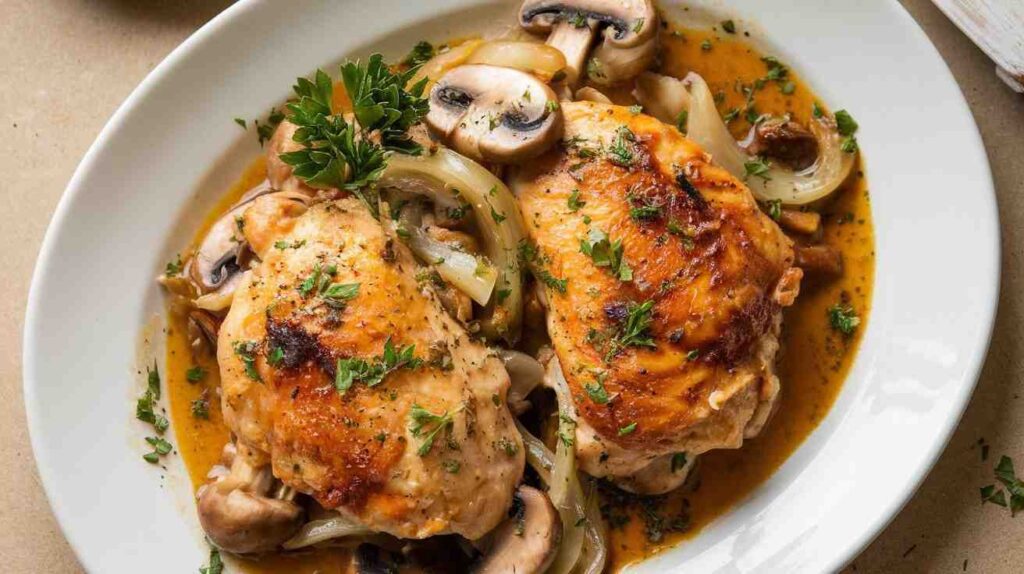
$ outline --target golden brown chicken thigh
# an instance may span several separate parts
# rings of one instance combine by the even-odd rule
[[[296,218],[263,254],[262,262],[244,277],[219,334],[218,357],[221,368],[224,418],[254,465],[271,464],[275,478],[373,530],[411,539],[453,532],[475,540],[503,521],[524,466],[523,446],[505,402],[509,378],[500,359],[466,334],[465,329],[443,310],[428,282],[417,281],[418,267],[409,251],[355,198],[318,202]]]
[[[637,492],[663,492],[678,485],[686,474],[684,461],[713,448],[739,448],[744,438],[756,434],[769,416],[780,385],[773,372],[782,307],[792,303],[799,285],[800,271],[793,267],[793,246],[773,221],[761,212],[748,189],[670,126],[626,108],[590,102],[564,102],[565,140],[515,176],[513,183],[534,246],[527,246],[525,258],[546,287],[548,330],[578,411],[575,446],[582,468],[592,475],[609,477]]]

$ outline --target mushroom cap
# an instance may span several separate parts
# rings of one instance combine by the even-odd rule
[[[605,33],[605,41],[624,48],[637,46],[655,36],[657,32],[657,18],[652,0],[525,0],[520,8],[519,19],[521,27],[531,32],[546,32],[551,30],[556,23],[578,14],[607,26]]]
[[[276,549],[283,542],[292,536],[302,524],[303,514],[302,508],[293,502],[265,497],[238,489],[224,490],[214,483],[204,487],[199,494],[198,511],[200,522],[208,538],[218,547],[226,551],[242,554],[264,552]]]
[[[239,269],[236,259],[242,250],[244,238],[238,222],[251,202],[258,198],[274,191],[269,182],[265,181],[244,194],[240,200],[224,215],[213,224],[202,241],[189,266],[189,274],[200,293],[208,293],[220,289]]]
[[[559,515],[546,494],[534,488],[524,485],[519,487],[515,495],[515,503],[510,516],[493,531],[492,545],[473,569],[474,574],[501,574],[511,572],[519,574],[540,574],[548,568],[554,559],[561,540],[562,524]]]
[[[550,87],[530,74],[514,69],[488,65],[476,64],[460,66],[449,71],[437,81],[430,93],[430,110],[426,118],[427,125],[456,151],[475,160],[499,163],[516,163],[538,156],[561,138],[563,123],[562,113],[557,103],[557,97]]]
[[[609,41],[608,38],[594,49],[591,55],[591,64],[587,68],[589,78],[595,83],[601,85],[612,85],[627,82],[647,70],[657,57],[658,38],[656,34],[644,42],[632,47],[623,47]]]

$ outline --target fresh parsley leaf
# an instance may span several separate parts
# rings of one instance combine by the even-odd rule
[[[687,455],[683,452],[673,454],[671,460],[671,464],[670,468],[672,473],[674,473],[681,469],[685,467],[687,462]]]
[[[570,211],[575,212],[582,208],[582,207],[586,205],[586,202],[580,199],[580,192],[579,188],[574,188],[569,197],[567,201],[567,204]]]
[[[320,294],[321,298],[330,306],[334,308],[341,308],[345,306],[347,301],[353,299],[358,295],[360,287],[360,283],[337,283],[327,286]]]
[[[154,449],[151,455],[163,456],[169,454],[172,449],[172,445],[167,441],[160,437],[146,437],[145,439],[148,444]],[[155,462],[148,458],[144,457],[149,462]]]
[[[852,335],[860,323],[860,319],[851,305],[845,304],[834,304],[828,308],[827,313],[831,327],[836,330],[847,336]]]
[[[839,110],[834,113],[837,129],[840,135],[847,136],[855,134],[859,127],[857,123],[846,110]]]
[[[276,108],[272,108],[268,115],[267,120],[261,124],[258,120],[254,120],[258,137],[259,147],[263,147],[264,143],[273,137],[273,135],[279,125],[285,118],[285,114]]]
[[[243,130],[247,128],[247,124],[245,119],[239,118],[235,117],[237,118],[234,118],[234,122],[240,126]]]
[[[721,22],[721,25],[724,31],[730,34],[736,34],[736,29],[734,21],[732,19]]]
[[[712,44],[710,40],[711,39],[705,39],[701,44],[700,46],[703,51],[710,51],[712,48]]]
[[[784,80],[788,77],[788,68],[784,65],[776,58],[772,56],[762,57],[762,61],[766,64],[768,71],[766,76],[767,80],[780,82]]]
[[[452,474],[458,474],[461,468],[461,465],[459,461],[451,459],[447,459],[442,462],[442,466],[447,473]]]
[[[980,492],[982,504],[989,502],[1005,508],[1008,506],[1004,491],[998,488],[994,484],[979,488]]]
[[[210,550],[208,566],[203,567],[199,569],[200,574],[222,574],[223,570],[223,563],[218,549],[212,549]]]
[[[498,213],[493,206],[489,205],[490,209],[491,216],[494,222],[499,224],[503,222],[507,219],[506,215]]]
[[[659,218],[662,214],[662,210],[661,206],[651,201],[639,197],[632,193],[628,193],[627,199],[631,206],[629,214],[634,221],[645,221]]]
[[[824,116],[824,110],[816,100],[812,105],[812,116],[815,118],[820,118]]]
[[[638,426],[638,422],[634,422],[622,427],[618,431],[618,436],[625,436],[630,434],[634,432]]]
[[[755,176],[760,177],[765,180],[770,180],[768,174],[770,171],[770,162],[762,158],[758,158],[744,163],[744,168],[747,176]]]
[[[443,430],[450,429],[453,423],[453,416],[447,411],[440,415],[435,414],[414,402],[409,413],[410,421],[409,429],[413,436],[422,439],[420,446],[417,450],[417,454],[422,457],[427,455],[432,450],[435,438]]]
[[[285,357],[284,350],[280,347],[273,347],[270,351],[267,356],[267,362],[272,366],[279,366],[283,361]]]
[[[281,240],[274,242],[274,247],[279,250],[292,249],[296,249],[300,248],[306,244],[306,240],[304,239],[302,240],[297,240],[290,243],[286,241]]]
[[[638,105],[633,105],[628,108],[630,113],[633,115],[637,115],[643,112],[643,105],[636,104]]]
[[[611,162],[622,167],[630,167],[635,159],[635,155],[632,144],[636,141],[633,133],[627,126],[623,125],[617,129],[616,136],[612,143],[607,150],[607,156]]]
[[[782,208],[781,210],[782,201],[778,199],[775,199],[766,201],[767,209],[767,213],[771,219],[777,221],[781,218]]]
[[[591,228],[586,238],[580,239],[580,251],[590,257],[597,267],[607,267],[612,274],[621,281],[628,282],[632,280],[633,276],[632,269],[624,259],[622,239],[611,241],[606,233],[596,228]]]
[[[263,381],[255,365],[255,355],[260,345],[255,341],[235,341],[233,347],[234,352],[243,363],[245,372],[248,377],[253,380],[262,383]]]
[[[546,260],[539,252],[538,248],[527,239],[522,239],[518,245],[518,250],[519,260],[521,264],[530,269],[534,276],[548,287],[557,291],[563,294],[567,292],[568,279],[561,279],[557,278],[553,275],[543,266]]]
[[[200,366],[196,365],[191,367],[186,370],[186,380],[190,383],[195,383],[199,382],[204,379],[206,375],[206,371]]]
[[[209,400],[204,396],[202,396],[192,401],[190,410],[193,417],[198,419],[209,420]]]
[[[419,41],[411,50],[402,61],[403,64],[412,67],[416,67],[421,65],[433,58],[436,52],[435,48],[430,42],[424,41]]]
[[[595,377],[594,382],[585,384],[584,387],[591,401],[592,401],[596,404],[603,405],[609,403],[609,396],[603,383],[607,376],[607,372],[601,370]]]
[[[407,345],[399,349],[395,347],[389,335],[385,342],[382,355],[373,358],[369,361],[358,358],[351,358],[339,359],[336,364],[335,387],[339,394],[344,394],[355,382],[360,382],[369,387],[373,387],[381,383],[390,374],[400,369],[416,369],[423,365],[423,359],[415,357],[415,344]]]
[[[176,276],[181,273],[183,267],[183,263],[181,259],[180,254],[178,254],[175,259],[167,263],[165,267],[165,275],[168,277],[172,277]]]
[[[675,125],[678,131],[683,134],[687,134],[688,115],[688,111],[684,109],[685,110],[680,111],[675,120]]]
[[[632,29],[634,33],[639,33],[642,29],[646,19],[641,17],[636,20]]]

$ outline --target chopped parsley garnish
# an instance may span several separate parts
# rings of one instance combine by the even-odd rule
[[[1004,454],[995,466],[994,473],[997,480],[1005,488],[1005,492],[996,485],[989,485],[980,489],[982,503],[989,502],[1000,506],[1009,508],[1012,516],[1024,508],[1024,482],[1016,476],[1012,459]],[[1009,502],[1007,503],[1006,493],[1009,493]]]
[[[507,218],[507,216],[503,214],[498,213],[493,206],[489,205],[492,219],[493,219],[495,223],[500,223],[504,222]]]
[[[721,22],[721,25],[724,31],[730,34],[736,34],[736,29],[734,21],[732,19]]]
[[[848,153],[855,153],[859,148],[855,135],[859,127],[857,123],[846,110],[839,110],[834,114],[838,133],[843,137],[840,147],[842,151]]]
[[[576,425],[576,421],[570,416],[563,412],[559,414],[558,438],[566,448],[574,446],[574,436]]]
[[[373,358],[369,361],[357,358],[338,359],[336,366],[335,387],[339,394],[344,394],[355,382],[360,382],[369,387],[373,387],[381,383],[390,374],[400,369],[415,369],[423,365],[423,359],[415,357],[415,344],[407,345],[399,349],[395,347],[389,335],[385,342],[382,355]]]
[[[245,119],[236,117],[235,119],[234,117],[234,122],[240,126],[243,130],[247,129],[247,124]]]
[[[206,396],[202,396],[192,401],[190,410],[192,415],[194,418],[208,420],[209,418],[209,402]]]
[[[618,431],[618,436],[624,436],[628,435],[632,433],[636,430],[638,423],[634,422],[622,427]]]
[[[218,549],[212,548],[210,551],[208,565],[199,569],[200,574],[222,574],[224,566]]]
[[[635,194],[629,192],[627,199],[631,206],[630,212],[630,217],[635,221],[645,221],[659,218],[662,214],[661,206],[657,204],[636,196]]]
[[[206,375],[206,371],[201,366],[195,365],[186,370],[186,380],[190,383],[195,383],[199,382],[204,379]]]
[[[163,434],[169,426],[169,422],[167,418],[155,412],[156,401],[160,399],[161,395],[160,379],[157,365],[154,361],[153,369],[147,368],[147,388],[143,396],[137,400],[136,411],[136,418],[144,422],[151,424],[159,434]]]
[[[442,466],[447,473],[452,474],[458,474],[461,468],[461,465],[459,461],[451,459],[447,459],[442,462]]]
[[[568,21],[573,27],[578,28],[582,28],[588,26],[587,18],[584,13],[580,12],[574,12],[568,19]]]
[[[646,19],[641,17],[636,20],[632,29],[634,33],[639,33],[643,27],[645,20]]]
[[[558,110],[560,106],[558,102],[554,100],[548,100],[545,105],[545,106],[549,113],[552,113]]]
[[[563,294],[567,292],[568,279],[560,279],[551,274],[543,265],[549,260],[540,254],[538,248],[527,239],[522,239],[518,245],[519,258],[522,264],[529,268],[535,277],[548,287],[557,291]]]
[[[273,347],[267,355],[267,362],[271,365],[276,367],[282,363],[285,357],[284,350],[280,347]]]
[[[629,107],[629,112],[633,115],[637,115],[643,112],[643,106],[638,104],[637,105],[633,105]]]
[[[772,81],[780,81],[786,79],[788,76],[788,68],[784,65],[776,58],[771,56],[761,58],[768,68],[766,79]]]
[[[770,171],[770,162],[762,158],[758,158],[744,163],[744,167],[746,176],[755,176],[760,177],[765,180],[770,180],[768,174]]]
[[[575,212],[582,208],[582,207],[586,205],[586,202],[580,199],[580,192],[579,188],[574,188],[569,197],[567,201],[567,205],[570,211]]]
[[[687,354],[686,357],[688,361],[692,361],[696,360],[699,356],[699,350],[695,349],[691,349]]]
[[[791,81],[787,81],[781,86],[780,91],[785,95],[792,95],[795,91],[795,84]]]
[[[271,139],[278,126],[285,117],[284,113],[276,108],[272,108],[268,115],[267,121],[262,124],[258,120],[254,120],[256,127],[259,144],[262,148],[265,142]]]
[[[688,114],[687,110],[680,111],[675,120],[675,126],[679,132],[685,135],[687,132]]]
[[[298,290],[303,297],[307,297],[314,292],[324,303],[333,308],[338,309],[344,308],[348,301],[356,297],[359,293],[360,283],[332,283],[331,278],[337,274],[337,267],[332,265],[324,268],[318,263],[314,265],[313,273],[309,276],[299,285]]]
[[[610,241],[606,233],[596,228],[591,228],[586,238],[580,239],[580,251],[590,257],[597,267],[607,267],[612,274],[621,281],[627,282],[632,280],[633,276],[632,270],[623,257],[623,245],[621,240]]]
[[[168,277],[172,277],[176,276],[181,273],[183,267],[183,263],[181,259],[180,254],[178,254],[175,259],[167,263],[165,267],[165,275]]]
[[[780,199],[776,199],[766,201],[767,213],[772,220],[778,221],[781,217],[782,209],[781,207],[782,203]]]
[[[260,345],[255,341],[235,341],[233,346],[234,352],[243,363],[246,375],[251,379],[258,382],[263,382],[262,378],[255,365],[255,355]]]
[[[445,429],[450,429],[453,423],[453,416],[447,411],[440,415],[432,413],[418,404],[413,404],[409,414],[411,422],[409,429],[413,436],[423,439],[416,453],[422,457],[427,455],[432,449],[436,436]]]
[[[834,304],[828,308],[827,313],[832,329],[836,330],[847,336],[852,335],[860,323],[860,319],[851,305],[847,304]]]
[[[281,240],[274,242],[274,247],[279,250],[292,249],[297,249],[302,247],[306,244],[306,240],[304,239],[302,240],[297,240],[290,243],[286,241]]]
[[[681,469],[685,467],[687,462],[687,457],[686,453],[679,452],[673,455],[671,459],[671,464],[670,468],[672,473],[674,473]]]
[[[623,125],[618,128],[615,139],[606,151],[608,157],[611,162],[622,167],[629,167],[633,163],[635,156],[632,144],[636,139],[632,131],[627,126]]]
[[[167,441],[160,437],[146,437],[145,440],[153,449],[153,451],[144,455],[143,458],[148,462],[154,464],[159,461],[159,457],[169,454],[172,449],[172,445]]]
[[[587,334],[587,340],[604,352],[604,359],[606,363],[610,361],[624,349],[628,347],[643,347],[652,348],[657,347],[649,331],[652,320],[654,302],[649,300],[641,304],[629,302],[625,310],[626,316],[611,333],[605,332],[603,333],[593,329]]]
[[[332,114],[333,82],[325,72],[317,70],[313,81],[300,77],[293,88],[299,100],[288,104],[288,120],[298,126],[292,140],[303,145],[304,149],[280,154],[282,161],[293,167],[293,173],[312,187],[341,188],[352,191],[363,201],[374,216],[378,215],[377,197],[369,197],[359,190],[378,180],[386,164],[385,152],[393,150],[416,155],[422,148],[408,137],[407,130],[422,119],[427,112],[429,104],[423,94],[427,78],[410,87],[406,85],[416,72],[415,68],[395,73],[388,68],[380,54],[372,54],[365,66],[357,62],[347,62],[341,69],[342,79],[353,106],[354,123],[350,124],[342,116]],[[372,132],[379,134],[379,138],[370,138]]]
[[[700,46],[703,51],[710,51],[712,48],[712,44],[710,40],[711,39],[705,39],[701,44]]]
[[[817,101],[814,101],[812,107],[812,116],[815,118],[820,118],[824,116],[824,111]]]
[[[499,450],[503,451],[507,456],[511,457],[515,456],[518,452],[519,448],[517,444],[511,440],[506,437],[501,437],[497,442],[497,446]]]
[[[609,396],[606,389],[603,384],[608,375],[606,371],[601,371],[595,375],[595,379],[593,383],[588,383],[583,386],[586,391],[590,400],[596,404],[603,405],[609,403]]]
[[[421,65],[434,57],[436,52],[434,47],[430,42],[424,41],[420,41],[415,45],[402,61],[403,64],[412,67],[416,67]]]

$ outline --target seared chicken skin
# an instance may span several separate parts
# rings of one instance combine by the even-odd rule
[[[361,202],[351,197],[318,203],[285,224],[279,222],[273,248],[260,249],[262,262],[244,277],[218,336],[224,418],[253,465],[271,464],[275,478],[373,530],[411,539],[454,533],[476,540],[503,520],[524,467],[524,449],[505,402],[510,380],[499,357],[469,337],[463,327],[445,312],[427,282],[417,281],[418,267],[406,247],[393,239]],[[361,371],[360,362],[371,368],[380,366],[384,376],[376,378]]]
[[[769,416],[780,386],[773,372],[782,307],[793,303],[802,273],[793,266],[792,244],[772,220],[763,214],[745,185],[711,162],[711,158],[672,127],[623,107],[590,102],[564,102],[565,140],[514,176],[513,184],[533,243],[526,257],[546,286],[548,331],[574,400],[577,415],[576,448],[582,468],[591,475],[611,478],[627,489],[646,493],[665,492],[682,482],[686,460],[711,449],[736,448],[759,431]],[[621,263],[615,256],[621,240]]]

